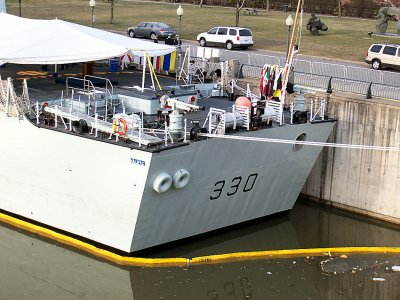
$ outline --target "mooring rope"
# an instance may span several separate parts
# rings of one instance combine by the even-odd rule
[[[302,145],[313,146],[325,147],[340,148],[356,149],[367,150],[390,151],[400,151],[400,147],[376,146],[357,144],[332,143],[324,142],[303,141],[282,139],[270,138],[263,138],[242,136],[228,135],[221,135],[213,134],[199,133],[198,135],[203,137],[216,138],[237,140],[259,142],[275,143],[284,144]]]

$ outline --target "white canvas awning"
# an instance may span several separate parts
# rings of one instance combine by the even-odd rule
[[[5,13],[0,13],[0,65],[4,63],[27,64],[61,64],[93,61],[121,56],[125,54],[138,55],[143,56],[146,51],[150,57],[164,55],[175,51],[175,47],[132,38],[98,29],[80,25],[60,20],[39,20],[22,18]]]

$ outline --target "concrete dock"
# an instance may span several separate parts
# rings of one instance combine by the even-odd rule
[[[312,199],[337,207],[394,223],[400,223],[400,203],[399,199],[400,187],[400,152],[335,148],[325,148],[316,163],[302,191],[303,194]],[[387,99],[367,99],[363,96],[333,92],[329,99],[329,115],[338,119],[337,125],[328,142],[393,147],[400,147],[400,102]]]

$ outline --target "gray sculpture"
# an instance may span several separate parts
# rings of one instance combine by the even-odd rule
[[[307,30],[309,30],[312,35],[319,35],[319,30],[323,31],[327,31],[328,29],[328,27],[314,14],[316,13],[311,13],[311,17],[308,21],[306,27],[307,25]]]
[[[378,15],[376,17],[377,21],[376,26],[376,32],[379,34],[386,34],[388,23],[391,17],[395,17],[398,20],[396,25],[397,33],[398,34],[400,34],[400,8],[390,7],[382,7],[379,11]]]

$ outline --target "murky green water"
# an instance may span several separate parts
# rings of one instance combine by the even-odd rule
[[[5,226],[0,226],[0,299],[195,299],[217,300],[222,299],[400,299],[400,272],[393,271],[391,267],[400,265],[400,256],[392,255],[349,255],[345,258],[335,257],[298,257],[294,258],[248,261],[177,268],[123,268],[101,261],[90,256]],[[259,250],[322,247],[359,246],[400,246],[400,227],[358,217],[339,211],[300,201],[290,214],[267,219],[240,229],[236,228],[226,232],[189,241],[147,254],[153,257],[191,257],[219,253]]]

